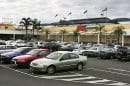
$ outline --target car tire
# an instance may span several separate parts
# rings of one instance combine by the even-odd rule
[[[81,71],[82,69],[83,71],[83,65],[84,64],[81,63],[77,64],[77,70]]]
[[[57,69],[53,66],[49,66],[47,69],[47,73],[50,74],[54,74],[56,70]]]

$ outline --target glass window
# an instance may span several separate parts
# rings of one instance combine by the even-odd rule
[[[16,49],[16,47],[14,46],[7,46],[7,49]]]
[[[69,54],[64,54],[61,59],[62,60],[66,60],[70,59]]]
[[[41,51],[39,54],[40,56],[45,57],[50,53],[47,51]]]
[[[71,53],[68,55],[70,55],[70,59],[75,59],[79,58],[79,56],[75,54]]]
[[[47,56],[48,60],[49,59],[57,60],[61,55],[62,57],[62,53],[56,53],[54,52],[48,55]]]
[[[28,52],[27,55],[37,56],[38,55],[40,51],[38,50],[32,50]]]

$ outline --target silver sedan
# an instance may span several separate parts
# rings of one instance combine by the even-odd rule
[[[83,70],[83,67],[86,66],[87,62],[87,57],[85,56],[81,56],[77,54],[67,51],[55,51],[57,52],[53,52],[50,54],[45,58],[38,59],[31,62],[30,67],[31,70],[34,71],[38,71],[47,72],[48,74],[52,74],[56,72],[56,70],[62,70],[66,69],[75,68],[78,70]]]

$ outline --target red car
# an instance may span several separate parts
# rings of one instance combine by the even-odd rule
[[[42,58],[47,56],[50,52],[48,49],[34,49],[32,50],[25,55],[18,56],[13,58],[12,61],[15,65],[20,66],[29,66],[30,62],[36,59]]]

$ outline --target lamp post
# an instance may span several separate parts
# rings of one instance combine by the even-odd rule
[[[101,43],[100,42],[100,33],[98,31],[98,39],[97,44]]]

